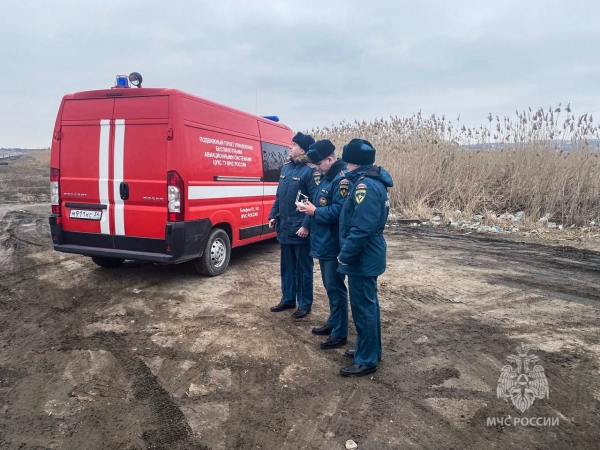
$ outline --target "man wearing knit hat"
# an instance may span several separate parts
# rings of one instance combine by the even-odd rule
[[[306,155],[310,145],[316,141],[310,136],[299,132],[293,137],[289,155],[291,160],[282,167],[275,201],[269,216],[269,228],[275,228],[281,249],[281,261],[280,265],[282,297],[278,305],[270,308],[273,313],[295,308],[297,301],[298,308],[291,316],[296,319],[304,317],[311,312],[313,300],[313,259],[310,255],[310,241],[308,237],[310,228],[310,217],[297,210],[296,200],[299,192],[306,197],[312,198],[317,190],[317,181],[313,175],[313,170],[307,165],[308,159]]]
[[[348,326],[348,302],[347,289],[344,282],[345,276],[338,271],[337,257],[340,251],[339,240],[339,217],[348,193],[348,183],[343,172],[346,168],[346,163],[335,156],[335,147],[328,139],[318,141],[311,145],[307,154],[310,161],[317,166],[322,173],[317,191],[311,201],[299,206],[299,210],[312,217],[310,238],[311,248],[311,256],[319,260],[322,280],[328,296],[330,308],[330,314],[326,324],[312,329],[313,334],[330,336],[319,344],[322,349],[330,349],[337,348],[347,343]]]
[[[340,217],[340,238],[341,248],[338,258],[340,272],[348,276],[348,283],[352,313],[357,332],[356,349],[346,351],[346,355],[353,357],[354,363],[340,370],[342,376],[363,376],[376,371],[377,365],[381,357],[381,335],[380,312],[377,294],[377,277],[385,271],[386,263],[386,244],[383,234],[389,211],[389,196],[387,190],[394,185],[390,174],[382,168],[374,165],[376,151],[368,141],[360,139],[353,139],[344,147],[342,158],[347,164],[348,168],[346,175],[352,186]]]

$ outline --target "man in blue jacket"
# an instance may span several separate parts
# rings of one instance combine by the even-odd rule
[[[297,302],[298,308],[291,317],[298,319],[306,316],[311,311],[313,300],[313,272],[314,262],[310,254],[310,241],[308,237],[310,228],[310,217],[297,210],[296,200],[299,191],[308,198],[312,198],[317,188],[317,180],[312,169],[307,165],[308,161],[306,154],[310,145],[316,141],[310,136],[299,132],[293,137],[289,155],[291,160],[282,167],[275,201],[269,216],[269,227],[276,229],[281,249],[281,261],[280,265],[282,297],[278,305],[270,308],[273,313],[295,308]]]
[[[376,151],[368,141],[354,138],[344,147],[342,158],[347,164],[348,168],[346,175],[352,186],[340,217],[340,240],[341,248],[338,258],[340,272],[347,275],[352,313],[357,332],[357,338],[354,350],[347,350],[346,355],[354,357],[354,363],[340,370],[342,376],[363,376],[376,371],[377,364],[381,356],[381,335],[380,312],[377,294],[377,277],[386,270],[386,244],[383,234],[389,211],[389,196],[387,190],[394,185],[390,174],[382,168],[374,165]]]
[[[337,348],[347,343],[348,326],[348,302],[347,289],[344,282],[345,276],[338,271],[337,257],[340,251],[339,240],[339,217],[348,193],[348,183],[343,172],[346,168],[346,163],[335,156],[335,147],[330,140],[320,140],[311,145],[307,154],[308,158],[322,173],[317,190],[310,202],[298,207],[300,211],[312,217],[310,237],[311,249],[311,256],[318,259],[321,271],[322,280],[328,296],[330,308],[330,314],[327,322],[324,326],[313,328],[312,333],[319,335],[331,335],[319,344],[322,349],[330,349]]]

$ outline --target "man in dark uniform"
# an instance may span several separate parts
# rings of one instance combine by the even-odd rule
[[[321,342],[320,347],[324,349],[332,349],[347,344],[348,324],[348,302],[347,289],[344,282],[345,276],[338,271],[337,257],[340,251],[339,240],[339,217],[348,192],[348,183],[343,173],[346,168],[346,163],[335,157],[335,146],[328,140],[320,140],[310,146],[307,156],[312,163],[316,165],[322,174],[318,188],[311,201],[299,206],[299,210],[312,217],[310,238],[311,248],[311,256],[319,260],[323,284],[327,292],[330,306],[330,314],[327,322],[324,326],[313,328],[312,333],[319,335],[330,335],[330,337]]]
[[[354,351],[349,350],[345,353],[354,358],[354,364],[340,370],[342,376],[363,376],[376,371],[377,364],[381,356],[381,335],[380,312],[377,294],[377,277],[386,270],[386,244],[383,234],[389,211],[389,196],[387,190],[394,185],[390,174],[382,168],[374,165],[376,151],[368,141],[354,138],[344,147],[342,158],[348,165],[346,176],[352,185],[340,218],[340,238],[341,248],[338,258],[340,272],[347,275],[352,313],[357,332],[357,338]]]
[[[290,161],[284,165],[281,171],[276,197],[269,216],[269,227],[277,230],[277,238],[281,245],[281,261],[280,265],[282,297],[278,305],[271,308],[272,313],[294,308],[298,302],[298,308],[291,316],[297,319],[304,317],[311,312],[313,300],[313,272],[314,262],[310,254],[310,241],[308,237],[310,228],[310,217],[297,210],[296,200],[299,191],[308,198],[312,198],[317,188],[317,181],[314,175],[314,170],[307,165],[308,160],[306,153],[310,145],[316,141],[310,136],[299,132],[293,137],[290,152]]]

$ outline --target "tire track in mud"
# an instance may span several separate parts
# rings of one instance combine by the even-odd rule
[[[571,287],[560,284],[549,282],[537,281],[531,276],[518,278],[507,276],[499,276],[496,281],[491,281],[490,284],[501,284],[505,286],[517,289],[521,289],[525,287],[532,291],[536,291],[540,293],[550,292],[556,297],[571,297],[575,301],[581,301],[588,304],[592,300],[600,303],[600,291],[596,291],[589,289],[583,290],[584,286],[580,287],[574,286]]]
[[[422,246],[437,251],[460,252],[449,257],[458,267],[464,266],[474,267],[479,270],[490,269],[490,273],[486,275],[491,286],[501,285],[512,289],[536,292],[542,295],[547,294],[569,301],[600,302],[600,253],[571,247],[547,246],[537,243],[508,241],[485,236],[471,236],[453,235],[440,232],[405,230],[395,230],[392,234],[399,237],[422,237]],[[498,273],[499,268],[510,268],[509,273]]]
[[[487,254],[504,261],[527,262],[528,266],[548,269],[548,259],[550,259],[553,267],[578,271],[600,272],[600,252],[568,246],[548,245],[537,242],[525,242],[518,240],[514,240],[509,237],[505,239],[481,235],[472,235],[452,234],[441,231],[430,231],[406,228],[408,229],[395,229],[385,234],[400,239],[419,239],[425,246],[438,250],[470,250],[475,253],[475,258],[480,254]]]
[[[86,347],[105,350],[113,354],[130,379],[133,387],[134,408],[145,408],[150,411],[150,418],[145,414],[137,414],[145,419],[141,425],[143,431],[142,436],[148,449],[181,450],[208,450],[195,436],[185,416],[145,363],[128,349],[127,340],[124,336],[108,332],[95,333],[91,338],[82,338],[77,325],[89,323],[98,307],[107,306],[107,298],[127,297],[132,284],[144,289],[149,289],[160,284],[168,275],[147,280],[147,268],[140,268],[134,264],[128,270],[112,273],[97,268],[98,277],[93,270],[94,266],[88,263],[83,271],[75,273],[61,272],[61,265],[68,261],[82,258],[73,256],[41,264],[26,257],[45,248],[52,249],[48,227],[40,216],[22,211],[9,211],[4,216],[0,226],[0,264],[3,270],[0,279],[0,310],[7,313],[2,315],[2,334],[13,337],[23,335],[19,328],[23,318],[30,322],[31,309],[37,310],[35,322],[40,323],[47,333],[42,343],[34,336],[27,337],[28,345],[39,350],[57,345],[63,350],[79,351]],[[83,286],[60,287],[56,282],[64,276],[80,280]],[[53,283],[40,280],[37,276],[48,273],[48,269],[57,273]],[[99,290],[93,286],[104,279],[103,287]],[[53,333],[47,326],[50,322],[55,324]],[[154,345],[142,336],[146,344]],[[135,272],[133,283],[131,277]]]
[[[52,244],[48,222],[37,214],[33,212],[22,210],[13,210],[5,213],[0,222],[0,266],[2,275],[17,272],[25,268],[35,266],[35,262],[24,259],[27,255],[38,252],[43,248],[52,249]]]
[[[81,340],[74,346],[68,343],[64,343],[62,350],[104,350],[110,352],[117,360],[132,381],[133,396],[138,405],[146,405],[149,409],[152,416],[144,418],[142,438],[147,445],[148,449],[165,450],[210,450],[200,442],[191,429],[185,416],[169,393],[164,389],[145,363],[129,349],[130,345],[125,337],[111,332],[97,333],[86,339]]]
[[[91,284],[84,291],[79,287],[63,289],[49,286],[40,290],[40,285],[49,283],[36,280],[34,288],[31,282],[14,291],[2,286],[0,298],[9,295],[17,301],[21,298],[24,302],[19,310],[15,309],[10,318],[5,317],[7,327],[4,331],[9,331],[9,323],[15,324],[17,317],[23,315],[22,306],[27,305],[39,310],[36,321],[46,323],[55,322],[55,331],[45,339],[39,350],[52,346],[62,352],[88,350],[106,350],[114,356],[131,381],[134,401],[129,409],[138,410],[134,417],[145,417],[140,424],[142,431],[142,438],[148,449],[181,450],[204,450],[209,449],[198,440],[191,429],[185,416],[168,392],[164,389],[145,363],[134,353],[128,349],[133,346],[126,336],[111,332],[99,332],[85,339],[80,333],[79,325],[93,322],[95,312],[100,308],[109,306],[115,301],[107,302],[108,297],[118,298],[129,295],[130,286],[123,286],[123,277],[108,277],[112,284],[122,285],[105,288],[98,292]],[[164,280],[161,276],[150,281],[141,277],[138,285],[143,289],[149,289],[158,285]],[[144,334],[135,333],[134,337],[136,346],[155,346]],[[85,272],[92,272],[95,267],[90,264]],[[103,269],[95,268],[99,273],[107,274]],[[12,273],[13,278],[20,275]],[[108,448],[117,448],[110,446],[107,442]],[[30,345],[37,347],[38,343]],[[72,299],[74,293],[77,297]]]

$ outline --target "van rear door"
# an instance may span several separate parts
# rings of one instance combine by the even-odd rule
[[[165,227],[167,220],[167,150],[169,142],[169,97],[165,96],[116,98],[113,117],[115,129],[112,181],[112,188],[114,203],[114,243],[116,249],[157,252],[164,252]],[[142,240],[137,238],[148,238],[154,241]]]
[[[169,114],[169,96],[154,96],[150,97],[95,98],[66,100],[61,125],[61,142],[60,169],[63,210],[63,228],[67,244],[150,252],[165,252],[165,228],[167,217],[167,157]],[[91,214],[80,211],[98,211],[101,213]]]
[[[66,243],[71,244],[113,248],[113,242],[109,230],[110,222],[108,212],[108,163],[112,130],[110,125],[114,106],[114,99],[96,99],[74,100],[65,100],[61,124],[60,169],[60,179],[62,210],[62,224]],[[77,233],[88,233],[81,236]]]

